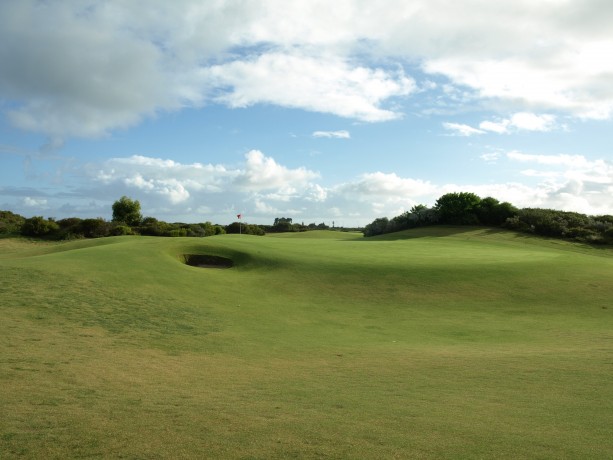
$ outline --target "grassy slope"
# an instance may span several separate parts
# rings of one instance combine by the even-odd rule
[[[607,458],[613,456],[611,361],[613,277],[613,251],[477,229],[434,228],[365,239],[355,234],[323,232],[265,237],[230,235],[200,239],[176,239],[127,237],[34,246],[20,240],[0,240],[0,457],[200,457],[285,458],[289,457],[438,458],[479,457],[514,458]],[[230,270],[206,270],[182,265],[176,256],[186,253],[206,253],[231,257],[237,265]]]

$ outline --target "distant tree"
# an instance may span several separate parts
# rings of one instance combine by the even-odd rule
[[[520,210],[516,216],[506,221],[505,226],[516,230],[533,233],[544,236],[568,238],[584,237],[588,234],[584,230],[589,228],[593,220],[586,215],[572,212],[559,211],[550,209],[530,208],[525,208]]]
[[[111,235],[112,225],[108,222],[101,218],[91,218],[87,219],[82,219],[80,226],[82,234],[87,238],[98,238],[105,237]]]
[[[123,195],[119,200],[115,201],[112,206],[113,214],[113,222],[123,223],[132,227],[139,226],[142,220],[140,201],[136,200],[133,200]]]
[[[257,235],[261,236],[265,234],[265,232],[262,228],[257,225],[237,222],[233,222],[225,227],[226,233],[231,234],[236,234],[240,233],[245,234]]]
[[[22,216],[14,213],[10,211],[0,211],[0,234],[18,234],[21,230],[21,228],[25,221],[25,218]]]
[[[272,228],[271,226],[270,230],[274,232],[289,232],[296,231],[296,229],[292,223],[293,219],[292,218],[279,217],[275,218]]]
[[[507,219],[512,217],[518,213],[518,209],[509,203],[507,202],[501,203],[496,199],[492,197],[486,197],[481,200],[476,209],[476,213],[481,224],[485,225],[498,226],[503,224]]]
[[[389,218],[385,217],[375,219],[372,223],[366,225],[364,229],[364,236],[368,237],[373,236],[380,235],[388,232],[389,222]]]
[[[204,231],[204,236],[211,236],[225,233],[225,229],[221,226],[219,225],[215,225],[208,221],[200,224]]]
[[[449,193],[442,196],[436,201],[434,208],[439,214],[441,223],[448,224],[471,225],[478,224],[479,220],[477,215],[478,207],[481,201],[480,197],[473,193],[465,192]]]
[[[54,220],[50,219],[45,219],[41,216],[36,216],[27,219],[26,218],[21,228],[21,233],[26,236],[39,237],[47,237],[52,236],[58,231],[60,227]]]

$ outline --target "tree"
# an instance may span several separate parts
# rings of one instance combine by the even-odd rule
[[[277,217],[274,221],[271,231],[278,232],[290,232],[295,231],[294,225],[292,224],[293,218]]]
[[[498,226],[503,224],[507,219],[512,217],[518,213],[518,209],[509,203],[507,202],[501,203],[496,199],[492,197],[487,197],[482,199],[477,208],[477,214],[481,224],[486,225]]]
[[[363,232],[364,236],[368,237],[373,236],[380,235],[388,232],[389,221],[388,217],[376,218],[372,223],[366,225]]]
[[[124,223],[130,226],[139,226],[142,220],[141,209],[139,200],[133,200],[123,195],[119,200],[115,201],[112,206],[113,212],[112,222],[117,222]]]
[[[256,235],[261,236],[265,234],[265,232],[262,228],[255,224],[250,224],[238,222],[233,222],[225,227],[226,233],[231,234],[240,233],[245,234]]]
[[[473,193],[464,192],[458,193],[449,193],[440,197],[435,204],[434,208],[439,214],[442,223],[447,224],[472,225],[478,224],[477,210],[481,201],[480,197]]]

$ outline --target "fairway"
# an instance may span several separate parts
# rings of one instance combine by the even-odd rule
[[[225,235],[203,238],[162,238],[127,236],[59,243],[0,238],[0,458],[450,458],[613,458],[613,250],[530,237],[500,230],[440,226],[369,238],[360,234],[323,231],[265,236]],[[232,268],[216,269],[185,265],[186,255],[203,255],[232,260]]]

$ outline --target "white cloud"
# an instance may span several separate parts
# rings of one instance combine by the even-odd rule
[[[594,214],[613,214],[613,165],[604,159],[590,159],[582,155],[547,155],[523,153],[518,151],[495,152],[484,158],[526,166],[510,181],[486,184],[462,183],[438,183],[419,178],[403,177],[395,173],[367,172],[341,183],[323,185],[327,178],[305,168],[290,168],[257,150],[246,153],[243,163],[234,166],[197,163],[186,164],[171,160],[141,156],[111,159],[100,164],[90,164],[82,187],[63,194],[38,196],[33,189],[0,188],[2,196],[13,197],[25,211],[38,212],[44,208],[46,214],[60,218],[74,216],[76,212],[89,216],[110,216],[111,203],[124,194],[140,200],[144,214],[168,221],[198,222],[208,220],[224,224],[232,221],[238,212],[243,212],[250,223],[272,223],[275,217],[286,216],[311,222],[342,221],[343,225],[364,225],[381,216],[394,217],[418,204],[433,205],[437,198],[448,192],[467,191],[509,202],[519,207],[542,207]]]
[[[479,124],[479,128],[484,131],[488,131],[500,134],[504,134],[509,132],[509,120],[503,120],[498,122],[488,121],[484,121]]]
[[[443,127],[447,130],[451,131],[455,133],[455,135],[464,136],[468,137],[469,136],[480,134],[484,134],[484,131],[477,129],[465,124],[454,123],[450,122],[444,122]]]
[[[485,3],[478,0],[464,0],[451,3],[441,0],[388,0],[366,3],[356,0],[338,0],[332,12],[324,0],[249,2],[206,2],[187,0],[169,3],[163,0],[94,3],[25,1],[0,3],[0,96],[4,103],[3,110],[15,126],[61,138],[67,136],[102,136],[117,128],[126,128],[160,112],[200,106],[215,101],[239,108],[262,103],[332,114],[364,121],[384,121],[402,117],[402,109],[393,105],[394,99],[418,92],[416,81],[401,69],[418,66],[427,73],[447,77],[449,84],[432,84],[432,76],[425,77],[421,88],[439,92],[442,100],[469,91],[491,106],[521,111],[561,111],[583,118],[609,118],[613,110],[613,60],[604,58],[613,54],[613,38],[610,32],[613,10],[610,2],[600,0],[528,1]],[[522,116],[510,120],[518,129],[549,130],[554,121]],[[479,129],[504,130],[500,122],[492,121]],[[500,27],[500,24],[521,24],[521,27]]]
[[[551,131],[555,126],[556,117],[549,114],[537,115],[532,113],[520,112],[515,114],[511,117],[510,124],[520,130],[535,131]]]
[[[547,114],[537,115],[533,113],[525,112],[520,112],[513,114],[510,118],[497,121],[484,121],[479,124],[480,129],[493,132],[500,134],[505,134],[517,131],[537,131],[541,132],[550,131],[557,128],[556,119],[555,115]]]
[[[239,172],[234,180],[234,184],[247,191],[258,191],[275,189],[289,191],[294,187],[306,185],[311,180],[319,177],[319,174],[302,167],[295,169],[290,169],[278,164],[272,157],[267,157],[261,152],[257,150],[252,150],[245,155],[246,160],[245,169]]]
[[[312,133],[312,136],[316,138],[329,138],[348,139],[350,138],[350,134],[348,131],[344,130],[339,130],[337,131],[316,131]]]
[[[572,211],[577,211],[589,214],[613,214],[611,199],[613,188],[613,164],[602,159],[591,160],[581,155],[570,155],[566,154],[552,155],[527,154],[515,151],[507,152],[507,159],[524,163],[530,163],[536,167],[522,171],[523,175],[530,177],[543,178],[543,182],[537,185],[534,190],[539,191],[539,196],[529,195],[520,204],[527,207],[544,207]]]
[[[384,215],[392,217],[405,211],[415,204],[430,201],[437,188],[428,181],[400,177],[394,173],[373,172],[360,175],[356,180],[335,186],[329,193],[329,202],[339,203],[336,207],[343,210],[344,215],[378,217]]]
[[[481,155],[480,158],[487,162],[495,162],[500,158],[501,154],[500,152],[489,152]]]
[[[316,112],[328,113],[370,122],[383,121],[399,118],[402,114],[381,107],[382,102],[392,97],[408,95],[416,90],[415,82],[399,68],[393,72],[361,66],[352,66],[340,57],[318,56],[274,52],[260,55],[253,59],[233,61],[229,63],[211,66],[203,72],[203,80],[213,88],[223,88],[215,97],[216,101],[226,104],[231,107],[246,107],[260,103],[270,103],[287,107],[303,109]]]
[[[33,198],[28,196],[23,198],[23,204],[24,206],[29,208],[33,207],[38,208],[44,207],[47,205],[48,201],[47,199],[41,198]]]
[[[514,114],[509,118],[503,119],[496,121],[487,120],[480,122],[478,129],[465,124],[446,122],[442,123],[444,128],[455,133],[460,136],[469,136],[491,132],[499,134],[507,134],[520,131],[550,131],[557,128],[556,119],[555,115],[547,114],[538,115],[528,112],[519,112]]]

